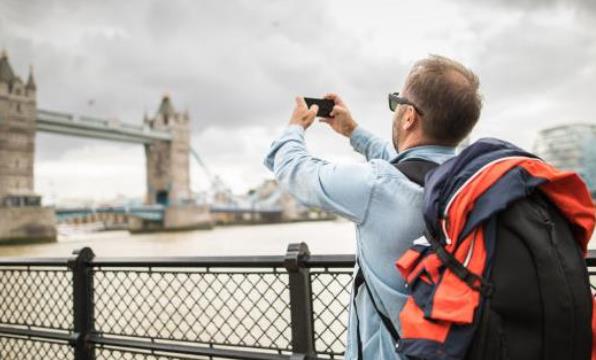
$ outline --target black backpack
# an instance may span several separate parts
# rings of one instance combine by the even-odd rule
[[[592,347],[592,298],[586,264],[582,253],[573,235],[568,222],[553,204],[538,191],[518,201],[493,218],[487,226],[497,226],[497,235],[492,273],[485,280],[493,290],[483,297],[483,304],[479,322],[465,360],[527,360],[558,359],[585,360],[590,359]],[[429,161],[417,159],[407,159],[395,165],[410,180],[424,187],[425,174],[438,165]],[[446,265],[455,272],[462,269],[452,269],[452,263]]]

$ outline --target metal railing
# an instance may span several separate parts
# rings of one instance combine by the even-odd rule
[[[351,279],[354,257],[350,255],[311,256],[305,243],[290,245],[285,256],[134,258],[96,258],[90,248],[83,248],[67,258],[0,259],[0,359],[73,359],[77,360],[100,359],[290,359],[341,358],[344,352]]]
[[[290,244],[286,256],[135,258],[95,258],[91,248],[83,248],[67,258],[0,259],[0,360],[106,359],[173,360],[181,359],[340,359],[344,353],[352,271],[355,257],[348,255],[312,256],[306,244]],[[596,252],[590,251],[587,261],[590,276],[596,276]]]

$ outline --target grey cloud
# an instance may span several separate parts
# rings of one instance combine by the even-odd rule
[[[584,76],[582,70],[593,63],[595,57],[596,33],[578,33],[529,23],[522,20],[519,24],[491,37],[484,39],[486,46],[484,51],[478,55],[483,60],[477,65],[482,74],[482,83],[488,85],[488,90],[494,95],[492,99],[512,100],[518,97],[539,92],[547,93],[575,78]]]
[[[335,35],[320,36],[325,15],[315,1],[287,6],[272,2],[267,12],[260,11],[247,1],[223,2],[163,2],[89,3],[84,6],[57,1],[24,2],[10,1],[0,5],[0,24],[6,28],[5,46],[10,49],[13,66],[22,70],[30,63],[35,64],[39,93],[39,107],[102,116],[117,117],[124,121],[141,122],[143,111],[154,112],[163,93],[171,93],[177,108],[189,108],[196,130],[215,124],[225,127],[277,124],[281,116],[285,117],[297,88],[321,90],[332,75],[325,68],[323,39],[327,41]],[[66,146],[79,147],[84,143],[73,139],[52,146],[42,155],[60,154]],[[57,34],[65,39],[48,38],[38,32],[45,29],[62,29]],[[46,143],[43,137],[39,145]]]
[[[548,9],[558,7],[573,9],[583,16],[586,11],[596,16],[596,3],[592,0],[490,0],[481,2],[474,1],[472,2],[476,5],[491,7],[505,7],[527,11],[534,11]],[[469,0],[463,0],[466,2],[473,3]]]
[[[252,148],[265,149],[274,134],[255,136],[248,127],[259,127],[270,130],[287,122],[295,95],[318,95],[328,91],[336,91],[345,96],[361,123],[389,138],[391,117],[386,105],[386,92],[399,89],[411,62],[421,55],[420,49],[440,53],[424,42],[451,45],[446,54],[463,60],[479,73],[486,99],[485,112],[476,136],[497,135],[529,144],[527,135],[557,119],[592,120],[591,95],[595,93],[596,74],[590,68],[596,56],[596,34],[593,23],[585,20],[594,13],[596,1],[585,1],[487,1],[456,0],[463,10],[460,22],[466,26],[453,28],[453,19],[445,19],[428,7],[396,12],[413,4],[385,4],[387,11],[402,14],[395,22],[385,24],[372,19],[355,24],[343,22],[341,10],[319,1],[284,2],[269,0],[200,1],[101,1],[74,2],[63,0],[5,0],[0,3],[0,45],[8,48],[13,66],[25,77],[29,63],[34,64],[38,85],[40,107],[101,116],[116,116],[125,121],[141,123],[143,112],[154,113],[164,92],[171,93],[176,108],[189,110],[193,123],[195,143],[206,154],[208,162],[253,162],[256,169],[262,170],[258,156],[239,158]],[[41,134],[38,144],[41,159],[57,157],[68,149],[83,147],[89,141],[78,139],[66,140]],[[425,11],[437,17],[438,27],[410,49],[402,41],[420,31],[416,17]],[[330,141],[317,145],[329,133],[318,129],[313,138],[313,148],[325,153],[338,154],[348,149],[347,144]],[[519,109],[538,96],[544,96],[557,114],[526,114]],[[560,26],[555,21],[562,10],[571,9],[576,23]],[[389,50],[379,55],[369,43],[380,38]],[[506,110],[515,108],[506,123],[500,123]],[[454,5],[442,2],[437,7]]]
[[[139,121],[143,110],[153,111],[163,91],[171,92],[178,107],[188,107],[200,130],[208,122],[216,121],[220,126],[241,126],[247,123],[269,125],[275,124],[277,114],[286,111],[287,100],[300,93],[328,91],[331,83],[347,92],[353,91],[364,96],[378,84],[393,83],[385,72],[391,66],[375,66],[374,55],[357,52],[361,44],[343,35],[317,2],[285,3],[266,1],[265,12],[247,1],[222,2],[156,2],[136,2],[134,11],[127,5],[119,12],[108,10],[121,6],[108,2],[104,7],[94,2],[90,9],[80,6],[51,10],[41,23],[48,25],[58,23],[64,18],[75,19],[83,33],[76,46],[58,49],[47,43],[31,43],[27,46],[14,46],[20,50],[29,47],[28,55],[35,53],[39,63],[52,65],[39,67],[40,104],[50,103],[65,109],[79,112],[92,111],[121,117],[130,121]],[[21,7],[19,22],[35,27],[41,2],[34,2],[38,7],[11,2],[13,8]],[[88,109],[85,105],[90,98],[95,101],[95,109]],[[59,1],[53,1],[51,8],[58,7]],[[367,68],[361,64],[374,65]]]

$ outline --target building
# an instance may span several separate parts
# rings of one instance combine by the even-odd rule
[[[596,124],[585,124],[579,123],[559,126],[542,130],[539,135],[534,145],[534,152],[546,161],[558,168],[577,172],[586,182],[592,193],[592,197],[596,199]]]

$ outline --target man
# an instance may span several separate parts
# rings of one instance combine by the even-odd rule
[[[481,98],[478,92],[479,84],[477,76],[458,62],[439,56],[431,56],[417,62],[410,71],[401,92],[389,95],[390,108],[393,112],[392,145],[371,134],[357,124],[343,100],[335,94],[329,94],[325,97],[336,102],[330,118],[320,119],[342,135],[348,137],[353,148],[366,157],[367,163],[333,164],[311,157],[304,144],[304,132],[313,122],[318,109],[314,104],[309,110],[302,97],[296,98],[296,105],[287,128],[273,144],[265,160],[265,165],[273,171],[278,182],[304,204],[334,212],[356,223],[357,245],[357,259],[370,291],[358,291],[350,307],[346,359],[357,359],[359,352],[364,359],[397,359],[394,342],[389,331],[384,325],[374,306],[392,321],[395,328],[400,331],[398,315],[405,302],[408,293],[403,280],[394,267],[395,261],[412,245],[412,241],[422,235],[424,226],[421,211],[423,200],[423,189],[398,170],[395,165],[407,159],[422,159],[440,164],[454,155],[456,145],[469,134],[479,117],[481,109]]]

